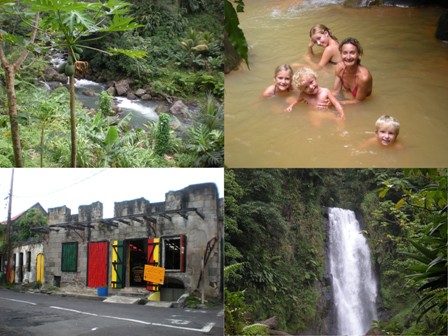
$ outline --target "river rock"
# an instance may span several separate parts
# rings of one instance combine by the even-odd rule
[[[114,82],[114,85],[118,96],[122,96],[126,94],[130,88],[130,80],[126,79],[124,79],[117,82]]]
[[[170,111],[172,114],[187,118],[189,115],[189,110],[187,106],[180,100],[177,101],[171,106]]]
[[[379,327],[372,327],[371,329],[367,331],[366,336],[372,336],[385,335]]]
[[[47,81],[52,81],[59,82],[64,84],[67,83],[67,76],[64,74],[57,73],[59,72],[51,66],[44,71],[43,78]]]
[[[82,90],[82,94],[89,97],[92,97],[96,95],[94,91],[89,89],[84,89],[86,90]]]
[[[278,317],[274,316],[272,317],[258,323],[260,323],[266,325],[271,329],[277,330],[279,324]]]
[[[160,104],[156,107],[155,112],[158,114],[164,113],[168,113],[169,111],[169,109],[167,105],[162,103]]]
[[[139,88],[141,89],[136,90],[134,93],[136,96],[141,97],[144,95],[145,95],[146,91],[146,90]]]
[[[151,95],[146,93],[147,94],[142,95],[141,98],[143,100],[148,101],[152,99],[152,96]]]
[[[121,112],[122,111],[121,107],[114,103],[112,103],[111,106],[111,108],[113,112],[114,113],[116,114]]]
[[[108,93],[112,96],[116,96],[117,94],[117,92],[114,86],[110,86],[106,91]]]
[[[224,32],[224,51],[225,49],[224,56],[224,71],[226,74],[234,70],[238,69],[238,68],[241,63],[242,59],[239,55],[238,53],[232,45],[226,32]]]
[[[48,81],[50,82],[46,82],[46,85],[51,89],[49,90],[53,90],[59,87],[63,86],[63,84],[59,81]]]
[[[437,39],[444,41],[448,41],[448,11],[441,15],[438,22],[437,29],[435,35]]]
[[[132,100],[134,100],[138,98],[132,91],[129,91],[127,94],[127,99]]]

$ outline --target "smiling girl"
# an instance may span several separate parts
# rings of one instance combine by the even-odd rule
[[[274,74],[274,84],[273,84],[266,88],[262,95],[265,97],[282,96],[288,96],[295,91],[294,87],[292,86],[293,70],[289,64],[283,64],[276,67]]]
[[[341,60],[338,41],[329,28],[322,24],[317,24],[310,29],[310,40],[307,52],[306,59],[310,66],[315,70],[319,70],[328,64],[338,64]],[[313,49],[314,45],[324,48],[320,61],[316,63],[312,61],[312,57],[315,56]]]

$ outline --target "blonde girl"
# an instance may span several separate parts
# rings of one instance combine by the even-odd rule
[[[290,65],[286,64],[283,64],[276,67],[274,74],[274,84],[273,84],[266,88],[262,95],[265,97],[282,96],[287,96],[295,91],[292,85],[292,80],[294,72]]]
[[[340,63],[342,59],[340,54],[339,47],[338,39],[333,34],[329,28],[322,24],[315,24],[310,30],[310,41],[308,45],[307,53],[306,58],[311,67],[315,70],[319,70],[328,64],[335,64]],[[315,54],[312,48],[316,45],[325,49],[324,50],[320,60],[317,64],[312,59]]]

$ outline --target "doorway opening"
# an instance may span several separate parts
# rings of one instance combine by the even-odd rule
[[[144,287],[148,284],[143,280],[144,269],[147,259],[147,239],[134,239],[128,241],[128,245],[129,275],[129,287]]]

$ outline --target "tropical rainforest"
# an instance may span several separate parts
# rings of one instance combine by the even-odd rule
[[[221,0],[146,0],[142,1],[100,0],[73,1],[63,0],[0,0],[0,167],[223,167],[223,102],[224,86],[223,63],[223,32],[224,10]],[[180,99],[189,109],[182,121],[167,109],[158,111],[158,119],[137,127],[130,125],[131,116],[119,117],[111,112],[113,96],[104,91],[98,98],[98,108],[88,108],[79,102],[75,93],[75,82],[82,78],[101,80],[108,83],[129,79],[132,90],[143,89],[154,100],[168,105]],[[65,62],[56,69],[66,78],[66,85],[50,90],[43,85],[42,81],[55,53],[63,53]]]
[[[324,277],[326,245],[325,207],[339,207],[355,211],[362,219],[363,233],[370,247],[373,268],[378,277],[379,297],[377,301],[378,321],[371,321],[377,335],[447,335],[447,169],[225,169],[225,335],[261,335],[270,333],[265,321],[273,317],[277,319],[279,330],[295,335],[324,334],[328,305],[324,292],[332,283]]]

